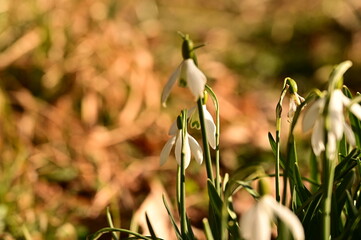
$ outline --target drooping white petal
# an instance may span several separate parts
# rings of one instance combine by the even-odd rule
[[[346,139],[351,146],[355,146],[356,145],[355,136],[352,130],[348,124],[344,123],[344,131],[346,138]]]
[[[297,108],[297,106],[296,102],[292,99],[291,98],[289,105],[289,110],[287,115],[289,123],[290,122],[291,122],[293,118]]]
[[[271,217],[268,210],[264,208],[264,206],[261,202],[257,202],[253,207],[243,214],[240,221],[240,232],[243,238],[247,240],[269,240],[271,235]]]
[[[320,114],[320,110],[323,109],[325,99],[321,98],[317,100],[305,113],[302,124],[303,131],[305,132],[312,128],[315,123],[316,119],[318,118]]]
[[[357,118],[361,120],[361,106],[357,103],[352,104],[349,108],[349,109]]]
[[[176,135],[178,130],[179,130],[177,124],[177,120],[175,120],[172,124],[168,132],[168,135],[174,135],[172,136]]]
[[[163,165],[167,160],[170,154],[170,152],[174,144],[175,144],[176,138],[174,135],[173,137],[168,140],[164,146],[160,154],[160,165]]]
[[[289,105],[289,110],[287,115],[289,123],[290,122],[291,122],[293,118],[298,106],[303,102],[306,100],[298,94],[296,93],[292,93]]]
[[[177,139],[175,149],[175,155],[178,165],[181,165],[182,152],[184,155],[184,166],[186,169],[189,165],[191,156],[189,143],[188,139],[188,135],[186,132],[186,135],[184,139],[184,144],[183,142],[182,135],[182,130],[179,130],[177,134]],[[184,151],[183,153],[182,144],[183,143]]]
[[[189,146],[190,146],[191,153],[194,157],[198,164],[201,164],[203,160],[203,154],[202,149],[198,143],[192,136],[188,135]]]
[[[343,123],[345,122],[343,114],[343,104],[344,96],[341,90],[334,90],[332,94],[330,99],[329,106],[329,113],[330,127],[330,131],[334,133],[337,140],[341,139],[343,135]]]
[[[275,199],[270,196],[264,196],[261,201],[269,208],[272,209],[273,214],[277,216],[288,228],[291,232],[293,236],[294,240],[303,240],[305,239],[303,227],[300,221],[296,215],[290,210],[286,207],[275,201]]]
[[[294,93],[295,100],[297,105],[299,105],[306,100],[303,98],[303,97],[296,93]]]
[[[216,128],[215,124],[211,115],[208,111],[205,104],[204,106],[203,104],[203,111],[205,120],[205,124],[207,135],[208,142],[210,146],[214,149],[216,148]]]
[[[166,106],[166,101],[168,97],[169,96],[171,91],[175,84],[175,83],[179,77],[180,76],[182,63],[181,63],[172,74],[168,81],[167,82],[162,92],[161,98],[161,102],[164,107]]]
[[[337,150],[337,136],[332,132],[328,132],[327,145],[327,151],[328,159],[332,159],[331,160],[335,159]]]
[[[175,147],[175,154],[176,160],[179,166],[181,164],[181,160],[182,146],[182,130],[178,130],[176,138]]]
[[[324,137],[324,119],[321,117],[319,117],[316,121],[314,125],[313,132],[311,138],[311,144],[314,152],[316,156],[318,156],[322,153],[321,152],[325,150]]]
[[[183,148],[184,154],[184,165],[185,169],[189,166],[191,158],[191,151],[189,141],[189,135],[187,132],[186,135],[184,139],[184,143],[182,144],[184,144]]]
[[[188,59],[183,62],[182,69],[183,67],[182,71],[184,71],[186,76],[187,85],[192,93],[196,98],[197,99],[204,96],[203,95],[203,94],[206,82],[206,78],[205,76],[198,68],[195,64],[193,60],[194,59]]]

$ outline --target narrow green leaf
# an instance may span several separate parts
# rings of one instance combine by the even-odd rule
[[[221,227],[222,229],[222,222],[221,224],[222,218],[222,211],[223,203],[214,186],[212,181],[209,178],[207,181],[208,190],[209,202],[210,202],[209,209],[209,222],[211,227],[212,233],[213,236],[217,239],[221,239],[221,235],[222,233],[220,229]]]
[[[223,203],[217,192],[217,191],[214,186],[211,180],[209,178],[207,181],[208,191],[208,193],[210,201],[210,203],[212,207],[215,211],[218,217],[219,216],[221,215],[221,211]]]
[[[237,180],[239,181],[235,181],[235,185],[238,187],[242,187],[244,189],[251,195],[255,198],[258,198],[260,196],[258,192],[254,189],[251,186],[249,182],[243,181]]]
[[[114,228],[114,226],[112,218],[109,207],[107,207],[106,211],[107,219],[108,223],[111,228]],[[112,238],[116,240],[118,240],[119,239],[116,233],[114,232],[112,232]]]
[[[164,205],[170,218],[172,224],[175,231],[176,236],[178,240],[182,240],[182,237],[179,229],[178,226],[177,226],[174,218],[173,215],[170,210],[164,195],[162,197]]]
[[[157,238],[154,230],[147,214],[148,213],[145,213],[146,221],[149,231],[151,235],[151,239],[153,240],[157,240],[159,238]]]
[[[319,183],[319,175],[318,164],[317,159],[313,151],[311,151],[309,163],[310,167],[310,176],[311,180],[317,183]],[[313,184],[312,183],[311,189],[312,193],[316,192],[317,188],[317,186]]]
[[[203,222],[204,228],[204,232],[207,240],[214,240],[211,229],[209,224],[208,219],[204,218],[202,222]]]
[[[152,240],[150,237],[146,236],[144,236],[136,232],[131,231],[126,229],[117,228],[113,228],[107,227],[108,228],[103,228],[99,230],[95,233],[87,237],[87,239],[92,240],[96,240],[100,238],[104,233],[113,232],[119,232],[126,233],[132,235],[133,235],[136,237],[135,239],[141,239],[148,240]],[[133,239],[135,238],[130,237],[126,239]],[[155,239],[157,240],[161,240],[163,239],[157,238]]]

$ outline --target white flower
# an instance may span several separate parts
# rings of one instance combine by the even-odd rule
[[[182,129],[177,129],[176,124],[173,124],[168,133],[173,136],[167,141],[162,150],[160,156],[160,164],[163,165],[167,160],[170,154],[171,149],[175,144],[175,156],[176,160],[179,165],[181,164],[182,142]],[[191,157],[191,153],[193,155],[198,164],[201,164],[203,160],[203,154],[202,150],[200,146],[194,138],[187,133],[184,139],[184,150],[185,148],[184,157],[184,165],[186,169],[189,165]]]
[[[173,73],[166,84],[162,92],[161,101],[164,107],[166,105],[166,101],[176,81],[179,79],[181,85],[188,86],[190,90],[196,99],[203,97],[203,92],[205,87],[206,81],[206,77],[198,68],[194,63],[193,59],[190,58],[183,61],[182,62]]]
[[[293,118],[298,106],[303,102],[305,101],[305,99],[296,93],[292,93],[291,96],[289,106],[289,110],[287,115],[288,117],[288,121],[291,122]]]
[[[207,109],[205,104],[203,105],[202,105],[204,116],[206,132],[207,132],[207,140],[209,145],[214,149],[216,148],[216,128],[215,124],[211,115]],[[197,107],[194,107],[189,110],[190,122],[190,126],[199,130],[200,128],[200,121],[198,109]]]
[[[292,234],[295,240],[304,240],[304,231],[301,223],[296,215],[290,210],[286,207],[277,202],[275,199],[268,195],[263,195],[260,199],[252,208],[245,212],[241,219],[240,223],[240,227],[241,235],[247,240],[269,240],[271,235],[271,224],[277,216],[287,227],[288,227]]]
[[[331,94],[328,106],[328,122],[329,130],[327,133],[327,156],[331,159],[335,158],[337,149],[337,143],[345,133],[346,138],[350,145],[355,146],[355,137],[353,132],[349,125],[345,121],[343,113],[343,108],[348,107],[351,112],[361,120],[361,106],[358,104],[351,104],[351,100],[343,94],[341,90],[336,89]],[[323,114],[326,102],[326,96],[323,96],[316,101],[308,110],[305,114],[303,121],[303,131],[307,131],[313,127],[313,131],[311,139],[312,148],[316,156],[318,156],[326,149],[325,142],[325,118]]]

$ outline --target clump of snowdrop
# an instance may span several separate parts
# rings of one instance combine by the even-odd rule
[[[194,96],[196,100],[203,97],[206,82],[207,82],[206,76],[200,71],[195,62],[195,58],[194,51],[197,47],[193,47],[193,42],[190,40],[188,35],[183,36],[182,52],[183,60],[181,63],[172,74],[166,84],[163,90],[161,98],[162,105],[166,107],[166,102],[169,95],[175,84],[178,80],[179,85],[183,87],[188,87]]]
[[[240,231],[243,238],[247,240],[269,240],[271,237],[271,224],[275,222],[276,218],[283,222],[292,234],[295,240],[301,240],[305,239],[303,227],[300,221],[296,215],[292,211],[275,200],[272,196],[265,192],[264,191],[264,195],[260,197],[256,203],[246,212],[243,215],[240,221]],[[260,185],[265,184],[261,179]]]
[[[335,84],[331,83],[334,87],[330,87],[328,91],[323,92],[312,106],[306,112],[303,121],[303,131],[307,131],[313,127],[313,130],[311,140],[312,149],[316,156],[319,156],[325,150],[329,159],[333,159],[336,157],[337,149],[337,142],[341,140],[345,133],[346,139],[351,146],[355,146],[355,137],[351,128],[347,123],[344,116],[344,109],[346,108],[354,114],[357,118],[361,119],[361,106],[357,103],[352,102],[340,89],[334,88],[343,84],[337,83]]]
[[[179,117],[178,116],[176,123],[171,126],[169,133],[172,137],[167,141],[162,150],[160,154],[160,163],[161,165],[165,163],[169,157],[171,150],[175,144],[175,157],[178,164],[181,165],[182,146],[184,150],[184,165],[186,169],[190,165],[191,155],[193,155],[197,163],[201,164],[203,160],[203,153],[202,149],[196,140],[190,135],[185,130],[185,135],[183,138],[183,127]]]

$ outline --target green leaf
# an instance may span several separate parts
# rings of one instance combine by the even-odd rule
[[[210,204],[209,209],[209,221],[211,228],[213,236],[217,239],[221,239],[221,232],[220,227],[221,229],[223,228],[221,220],[222,214],[222,210],[223,204],[222,200],[218,194],[211,180],[209,178],[207,181],[209,200]]]
[[[140,239],[147,240],[151,240],[153,239],[148,236],[144,236],[136,232],[131,231],[126,229],[117,228],[113,228],[107,227],[108,228],[103,228],[99,230],[95,233],[87,237],[87,239],[92,240],[96,240],[100,238],[104,233],[113,232],[118,232],[127,233],[131,235],[133,235],[136,237],[129,237],[125,239]],[[157,238],[155,239],[157,240],[161,240],[163,239]]]
[[[242,187],[244,189],[251,195],[255,198],[256,198],[260,197],[259,193],[254,189],[251,186],[249,182],[239,180],[234,182],[237,187]]]
[[[162,197],[164,205],[170,218],[172,224],[175,231],[176,236],[178,240],[182,240],[182,237],[179,229],[178,226],[177,226],[174,218],[173,215],[170,210],[164,195]]]
[[[311,151],[310,162],[309,160],[310,170],[310,176],[311,180],[317,183],[319,183],[319,174],[317,158],[313,152],[314,151]],[[316,192],[317,188],[317,186],[313,184],[312,183],[311,190],[313,193]]]
[[[159,238],[157,238],[154,230],[147,214],[148,213],[145,213],[146,221],[149,231],[151,235],[151,239],[153,240],[157,240]]]
[[[214,240],[211,229],[209,224],[208,219],[204,218],[202,222],[203,222],[204,228],[204,232],[207,240]]]

